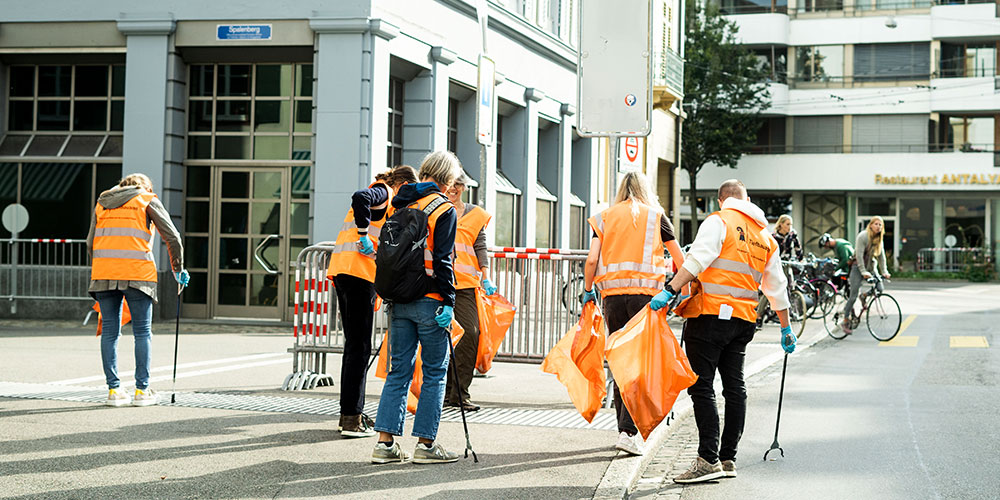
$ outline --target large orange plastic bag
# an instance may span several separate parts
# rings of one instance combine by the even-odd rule
[[[121,319],[120,317],[121,326],[124,326],[131,321],[131,316],[127,301],[123,300],[122,304]],[[95,302],[92,309],[98,313],[97,320],[97,327],[96,336],[101,336],[103,328],[102,314],[101,313],[99,303]]]
[[[418,344],[414,367],[413,376],[407,397],[407,410],[411,413],[415,414],[423,380],[421,354],[421,348]],[[384,379],[387,377],[388,369],[388,338],[382,344],[376,369],[376,377]],[[464,330],[453,318],[451,326],[451,338],[452,346],[456,345],[464,334]]]
[[[621,329],[613,333],[608,339],[605,355],[610,369],[620,390],[623,401],[644,440],[669,413],[679,393],[693,384],[697,377],[668,324],[666,308],[653,312],[648,305]]]
[[[507,332],[512,324],[516,309],[509,301],[498,293],[489,296],[480,288],[476,288],[476,298],[480,331],[476,367],[480,372],[485,373],[491,368],[492,362],[498,351]]]
[[[580,321],[564,335],[548,354],[541,365],[542,372],[555,374],[568,391],[572,402],[584,419],[591,423],[601,406],[602,400],[606,394],[606,379],[604,369],[605,327],[603,318],[593,302],[588,302],[583,309]]]

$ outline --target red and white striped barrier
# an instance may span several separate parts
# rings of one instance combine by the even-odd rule
[[[547,260],[584,260],[589,250],[571,249],[541,248],[514,247],[489,247],[488,253],[492,258],[508,259]]]

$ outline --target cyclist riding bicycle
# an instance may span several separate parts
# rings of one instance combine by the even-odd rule
[[[867,280],[873,277],[872,271],[882,278],[887,279],[891,277],[887,269],[883,240],[884,234],[884,222],[881,217],[875,216],[870,220],[866,229],[859,232],[856,238],[856,248],[862,249],[862,259],[851,259],[849,280],[850,294],[843,310],[844,320],[840,327],[847,333],[851,333],[849,322],[850,314],[858,297],[862,280]],[[879,292],[883,291],[883,283],[881,278],[874,283]],[[837,247],[842,246],[838,242]]]

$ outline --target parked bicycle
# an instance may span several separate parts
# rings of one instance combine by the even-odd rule
[[[808,317],[808,313],[806,296],[796,285],[793,275],[792,266],[785,266],[788,283],[786,291],[789,302],[788,316],[791,328],[796,337],[800,337],[804,330],[806,321]],[[759,330],[765,323],[779,323],[777,315],[770,307],[770,302],[761,292],[757,310],[757,329]]]
[[[863,317],[869,332],[874,338],[880,341],[890,341],[898,334],[902,320],[901,310],[895,298],[879,289],[877,285],[881,278],[874,276],[866,280],[868,284],[872,285],[870,289],[860,294],[858,301],[847,319],[848,326],[852,330],[858,328]],[[849,334],[839,326],[843,317],[843,311],[836,311],[825,324],[828,334],[835,339],[843,339]],[[844,286],[844,293],[849,295],[849,286]],[[888,279],[883,281],[888,284]]]

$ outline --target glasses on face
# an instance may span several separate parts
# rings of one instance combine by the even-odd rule
[[[449,191],[452,195],[453,194],[457,195],[462,193],[465,189],[465,185],[461,184],[453,184]]]

